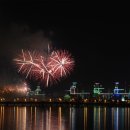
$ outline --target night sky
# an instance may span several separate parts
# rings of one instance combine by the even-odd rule
[[[46,47],[47,43],[51,41],[53,47],[59,49],[66,49],[71,53],[75,60],[75,66],[74,70],[71,75],[64,79],[60,82],[51,88],[55,90],[55,88],[64,90],[69,88],[73,81],[78,81],[78,88],[83,88],[87,90],[90,90],[94,82],[100,82],[106,88],[113,88],[115,81],[119,81],[122,87],[130,85],[130,46],[129,48],[130,40],[130,34],[129,36],[130,25],[125,19],[112,17],[108,17],[97,12],[96,10],[92,11],[86,11],[84,6],[80,7],[72,3],[65,2],[55,3],[48,2],[40,3],[33,2],[27,3],[22,2],[18,3],[19,2],[11,4],[7,3],[1,4],[0,11],[0,81],[1,87],[3,82],[16,83],[14,82],[21,78],[17,72],[12,61],[13,58],[18,55],[18,53],[22,48],[27,49],[35,49],[40,51]],[[38,83],[30,80],[28,82],[36,85]]]

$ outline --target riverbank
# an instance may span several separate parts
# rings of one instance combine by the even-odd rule
[[[0,105],[9,106],[62,106],[66,105],[73,106],[99,106],[114,107],[130,107],[130,103],[125,102],[121,102],[117,103],[118,102],[114,103],[110,102],[105,103],[99,102],[101,103],[86,102],[88,103],[80,102],[48,102],[43,101],[39,102],[0,102]]]

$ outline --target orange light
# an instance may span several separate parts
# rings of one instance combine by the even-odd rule
[[[96,100],[93,101],[96,103]]]
[[[61,103],[62,99],[61,98],[58,99]]]
[[[106,103],[106,99],[105,98],[104,103]]]
[[[88,100],[89,99],[84,99],[84,102],[87,102]]]

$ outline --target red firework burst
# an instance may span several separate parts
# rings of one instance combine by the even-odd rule
[[[53,71],[53,75],[57,75],[59,77],[67,76],[69,73],[70,75],[70,73],[73,69],[74,65],[74,61],[72,57],[71,58],[71,54],[68,53],[70,52],[63,50],[65,51],[59,50],[57,51],[53,51],[50,57],[51,61],[50,59],[50,66],[51,66]]]
[[[19,72],[26,74],[26,79],[29,76],[34,76],[35,78],[39,78],[43,80],[46,84],[46,86],[47,86],[55,81],[60,80],[58,79],[64,76],[67,76],[72,70],[74,65],[74,61],[70,54],[66,51],[58,50],[60,51],[53,51],[50,55],[40,56],[42,55],[37,55],[34,53],[29,52],[31,51],[23,51],[22,49],[22,54],[19,58],[15,59],[14,60],[19,67],[18,73]]]
[[[39,64],[37,64],[37,61],[39,61],[38,57],[40,56],[35,53],[36,52],[24,51],[22,49],[22,54],[18,57],[20,58],[14,59],[14,60],[18,66],[19,70],[18,68],[18,72],[21,72],[22,74],[26,74],[26,78],[28,78],[30,75],[30,77],[34,76],[37,77],[37,72],[34,70],[37,68],[41,69]]]

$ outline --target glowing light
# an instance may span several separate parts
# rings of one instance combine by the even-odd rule
[[[89,99],[84,99],[84,102],[87,102],[88,100]]]
[[[121,100],[122,101],[123,101],[124,103],[125,99],[123,96]]]
[[[62,100],[60,97],[59,99],[58,99],[60,103]]]

